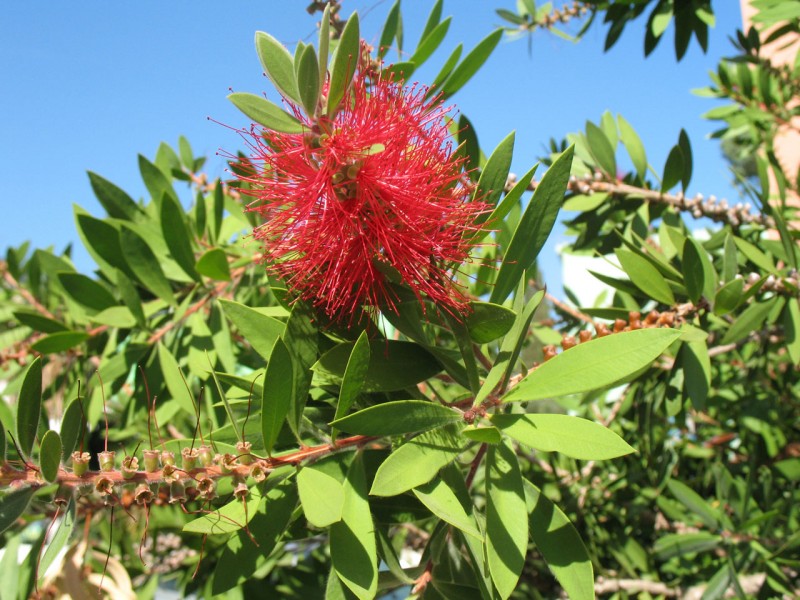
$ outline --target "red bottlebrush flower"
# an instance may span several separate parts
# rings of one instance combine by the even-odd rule
[[[420,86],[406,87],[388,79],[372,78],[359,69],[349,95],[333,118],[318,117],[314,121],[292,105],[292,110],[309,130],[300,134],[282,133],[253,126],[246,138],[252,151],[251,168],[239,178],[251,184],[246,192],[255,198],[248,208],[263,217],[263,224],[254,229],[254,237],[262,242],[269,270],[284,281],[292,294],[322,310],[333,320],[351,320],[362,307],[368,310],[394,305],[397,299],[386,276],[391,272],[413,291],[420,302],[427,298],[451,314],[464,314],[468,300],[448,269],[467,261],[477,216],[487,211],[487,205],[469,199],[474,189],[464,169],[463,159],[454,156],[448,126],[448,110],[436,100],[425,100],[427,88]]]

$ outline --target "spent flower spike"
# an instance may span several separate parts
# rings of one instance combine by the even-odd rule
[[[356,72],[351,89],[332,116],[306,116],[297,105],[288,104],[305,129],[304,133],[284,133],[254,125],[244,135],[251,150],[250,162],[239,166],[236,173],[253,200],[248,207],[263,219],[253,234],[263,245],[269,272],[283,280],[294,298],[309,302],[333,320],[352,321],[363,308],[369,311],[395,306],[399,298],[391,282],[399,282],[408,287],[422,304],[427,299],[454,316],[468,312],[468,300],[451,270],[469,259],[472,238],[480,226],[478,217],[489,210],[486,204],[472,198],[474,187],[464,167],[464,159],[454,152],[449,127],[452,122],[448,109],[436,98],[426,99],[428,89],[421,85],[406,86],[363,65]]]

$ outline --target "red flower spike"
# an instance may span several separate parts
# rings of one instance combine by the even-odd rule
[[[386,275],[393,272],[422,301],[428,299],[452,315],[461,315],[468,311],[467,297],[448,269],[468,260],[472,235],[477,231],[476,217],[488,211],[487,204],[469,199],[474,188],[464,170],[464,159],[453,155],[448,112],[437,99],[425,100],[427,88],[420,86],[404,87],[395,81],[371,77],[362,69],[355,76],[351,94],[333,118],[313,121],[292,105],[293,112],[309,128],[305,134],[289,134],[252,127],[246,138],[252,151],[251,168],[237,176],[251,186],[244,192],[256,199],[247,208],[263,217],[263,224],[254,230],[254,237],[262,242],[269,271],[283,280],[294,297],[308,302],[336,321],[352,321],[362,308],[394,307],[396,299]]]

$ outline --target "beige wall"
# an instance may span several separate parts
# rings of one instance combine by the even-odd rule
[[[787,176],[792,183],[797,184],[795,180],[800,166],[800,117],[795,117],[791,122],[780,126],[775,141],[775,147],[776,157]],[[762,47],[761,52],[763,56],[768,57],[775,66],[793,64],[796,55],[800,47],[800,36],[795,35],[795,41],[787,45],[792,38],[785,36],[775,42]],[[757,11],[751,6],[751,0],[740,0],[743,24],[743,28],[745,32],[752,26],[752,18]],[[786,199],[796,206],[800,206],[800,199],[795,193]],[[762,40],[767,36],[762,32]]]

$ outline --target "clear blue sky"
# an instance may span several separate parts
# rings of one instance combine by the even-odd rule
[[[230,89],[275,95],[262,73],[252,44],[255,30],[266,30],[289,46],[314,35],[316,19],[305,13],[306,1],[200,2],[186,0],[121,2],[85,0],[78,2],[16,2],[5,5],[0,22],[0,180],[3,184],[4,219],[0,220],[0,244],[4,248],[30,239],[36,247],[75,245],[73,256],[80,270],[91,271],[92,261],[81,247],[73,223],[73,202],[96,215],[102,214],[84,172],[91,169],[117,184],[138,200],[146,194],[138,174],[137,153],[153,158],[161,140],[176,146],[178,135],[186,135],[196,152],[209,154],[208,170],[213,177],[223,174],[224,161],[213,154],[220,148],[234,152],[242,147],[238,135],[206,118],[239,127],[248,123],[224,98]],[[727,38],[741,25],[738,2],[717,2],[717,27],[711,32],[709,53],[704,56],[694,42],[684,61],[675,63],[671,27],[655,54],[645,61],[642,53],[644,18],[632,24],[610,53],[601,53],[605,30],[596,25],[577,46],[541,31],[535,35],[531,56],[525,40],[503,42],[479,75],[452,99],[476,127],[483,150],[488,153],[511,130],[518,131],[513,171],[521,174],[544,152],[547,141],[581,129],[587,119],[597,121],[604,110],[622,114],[641,134],[651,162],[659,172],[682,126],[689,132],[696,160],[691,190],[731,197],[730,178],[716,142],[705,139],[715,126],[699,117],[715,105],[688,92],[705,85],[720,56],[733,54]],[[514,7],[513,0],[445,0],[444,14],[455,17],[446,41],[416,78],[427,82],[458,42],[470,48],[500,22],[493,9]],[[376,42],[391,1],[344,0],[345,15],[356,8],[362,16],[362,36]],[[413,49],[433,0],[404,0],[406,45]],[[552,251],[558,234],[550,242],[544,265],[549,283],[557,268]]]

